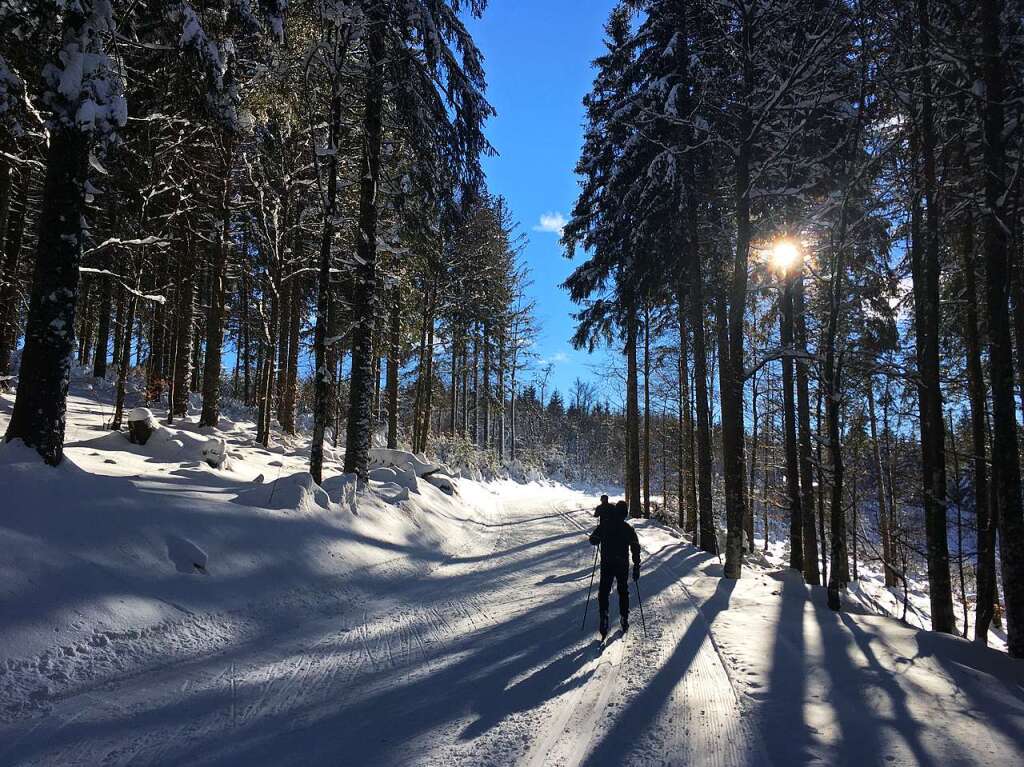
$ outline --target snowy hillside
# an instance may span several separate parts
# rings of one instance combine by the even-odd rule
[[[105,404],[95,393],[79,388],[71,399],[67,460],[54,470],[16,443],[0,448],[0,765],[116,764],[603,765],[637,764],[1013,764],[1024,760],[1024,666],[999,652],[871,614],[828,611],[822,592],[771,566],[752,566],[740,582],[722,581],[719,560],[699,553],[674,531],[652,522],[641,522],[643,621],[634,603],[633,626],[624,637],[616,628],[603,653],[595,641],[596,614],[592,600],[586,630],[580,630],[594,550],[584,540],[595,498],[557,485],[457,481],[454,497],[421,480],[407,488],[379,483],[357,497],[332,460],[324,491],[308,483],[301,443],[266,450],[252,447],[250,423],[222,421],[220,433],[203,434],[191,426],[161,427],[143,448],[103,429]],[[202,460],[203,447],[220,437],[227,441],[228,463],[216,470]],[[0,429],[9,415],[12,398],[4,396]]]

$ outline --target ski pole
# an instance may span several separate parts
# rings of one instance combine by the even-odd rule
[[[581,630],[585,629],[586,618],[589,607],[589,601],[591,593],[594,576],[596,572],[596,568],[598,556],[600,549],[600,544],[598,544],[595,551],[595,555],[590,582],[588,589],[587,599],[585,609]]]
[[[638,582],[638,578],[633,580],[636,588],[638,605],[640,610],[641,617],[643,629],[645,634],[645,638],[648,636],[646,626],[642,604],[642,600],[641,600]]]

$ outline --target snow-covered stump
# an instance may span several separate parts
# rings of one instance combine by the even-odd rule
[[[217,469],[227,468],[227,443],[225,439],[214,437],[207,441],[202,447],[202,459],[210,466]]]
[[[157,425],[154,417],[150,410],[142,407],[138,407],[129,412],[127,419],[129,440],[134,444],[145,445],[152,435]]]

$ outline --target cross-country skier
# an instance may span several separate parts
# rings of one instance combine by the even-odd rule
[[[601,495],[601,504],[596,507],[593,516],[597,518],[602,525],[607,520],[614,520],[616,513],[616,507],[610,503],[608,495]]]
[[[600,617],[600,631],[602,638],[607,635],[609,623],[609,596],[613,580],[617,582],[621,628],[625,633],[629,626],[629,600],[628,581],[630,552],[632,556],[634,581],[638,579],[640,570],[640,546],[636,532],[626,521],[629,506],[622,500],[615,507],[615,514],[608,515],[589,537],[591,545],[600,545],[601,565],[598,598]]]

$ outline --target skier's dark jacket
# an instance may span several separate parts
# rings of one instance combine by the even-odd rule
[[[607,521],[612,521],[616,514],[616,509],[615,505],[608,502],[603,502],[597,506],[594,512],[594,517],[598,518],[600,523],[603,524]]]
[[[639,564],[640,560],[640,545],[636,531],[623,519],[616,519],[609,516],[603,519],[602,523],[591,534],[589,539],[592,545],[601,545],[601,563],[602,569],[610,568],[623,570],[628,568],[631,552],[634,565]]]

